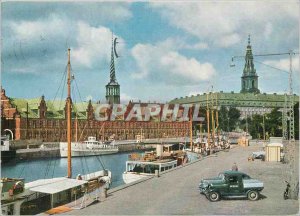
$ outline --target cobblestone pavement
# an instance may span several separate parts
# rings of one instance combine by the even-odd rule
[[[119,215],[192,215],[243,215],[247,214],[256,215],[279,215],[298,214],[299,206],[299,201],[295,200],[283,200],[283,193],[286,186],[284,180],[286,180],[288,165],[276,162],[265,162],[258,160],[251,162],[247,161],[248,156],[254,151],[260,151],[262,148],[256,144],[249,147],[241,147],[237,146],[233,148],[228,152],[219,152],[216,157],[210,157],[203,160],[186,166],[167,173],[158,178],[153,178],[135,185],[109,194],[108,198],[103,201],[90,206],[81,210],[74,210],[67,214],[78,215]],[[247,173],[252,177],[263,181],[265,187],[262,193],[262,197],[259,201],[239,200],[222,200],[218,202],[211,202],[198,192],[199,179],[216,176],[219,172],[230,169],[234,162],[236,162],[240,171]]]

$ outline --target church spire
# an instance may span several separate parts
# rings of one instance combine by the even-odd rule
[[[120,86],[117,81],[116,78],[115,69],[114,56],[115,54],[117,59],[118,55],[116,53],[115,47],[117,42],[117,38],[114,39],[113,34],[112,35],[112,43],[111,54],[110,73],[110,80],[108,84],[106,86],[106,99],[109,104],[119,104],[120,102]]]
[[[253,59],[252,49],[251,45],[250,34],[248,36],[248,44],[246,50],[245,60],[245,64],[242,77],[241,76],[242,86],[241,92],[244,93],[249,93],[253,92],[254,93],[258,93],[260,92],[258,88],[258,77],[256,73],[256,70],[254,66]]]
[[[113,45],[114,47],[113,38],[113,32],[112,35],[112,42],[111,53],[111,57],[110,72],[110,83],[112,83],[116,82],[115,70],[114,59],[114,54]]]
[[[253,58],[252,49],[250,39],[250,33],[248,36],[248,43],[246,52],[245,61],[245,65],[243,73],[245,75],[256,75],[256,71],[254,67]]]

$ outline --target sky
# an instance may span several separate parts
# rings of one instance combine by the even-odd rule
[[[115,59],[116,77],[121,87],[121,101],[125,102],[129,100],[148,102],[148,101],[165,102],[175,98],[204,93],[210,91],[239,92],[241,88],[241,78],[244,65],[244,58],[234,58],[234,67],[230,67],[232,56],[243,56],[246,52],[247,40],[250,33],[253,54],[286,53],[290,50],[299,53],[299,2],[294,0],[280,1],[172,1],[128,2],[113,2],[109,1],[87,2],[1,2],[1,81],[7,95],[14,98],[36,98],[44,95],[47,100],[65,98],[66,90],[64,78],[67,62],[67,49],[71,48],[71,66],[76,82],[73,80],[73,95],[79,102],[89,100],[105,102],[105,86],[109,81],[109,74],[112,34],[118,38],[117,51],[120,57]],[[258,86],[262,93],[284,93],[288,91],[288,83],[289,55],[254,57],[254,62],[258,77]],[[292,56],[293,68],[293,85],[294,93],[299,94],[299,54]]]

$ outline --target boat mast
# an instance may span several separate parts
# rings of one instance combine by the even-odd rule
[[[70,62],[70,49],[68,49],[68,55],[67,76],[68,95],[67,98],[67,134],[68,152],[68,178],[71,178],[72,176],[72,172],[71,155],[71,80],[70,67],[71,69]]]
[[[207,121],[207,146],[210,147],[210,120],[209,122],[210,118],[209,106],[208,104],[209,102],[208,97],[208,93],[206,96],[207,98],[206,97],[206,102],[207,108],[206,106]]]
[[[193,141],[192,126],[192,108],[190,108],[189,113],[189,122],[190,136],[190,146],[192,152],[193,150]]]

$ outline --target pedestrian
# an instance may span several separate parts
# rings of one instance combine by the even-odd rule
[[[232,167],[232,171],[238,171],[238,167],[235,161]]]

